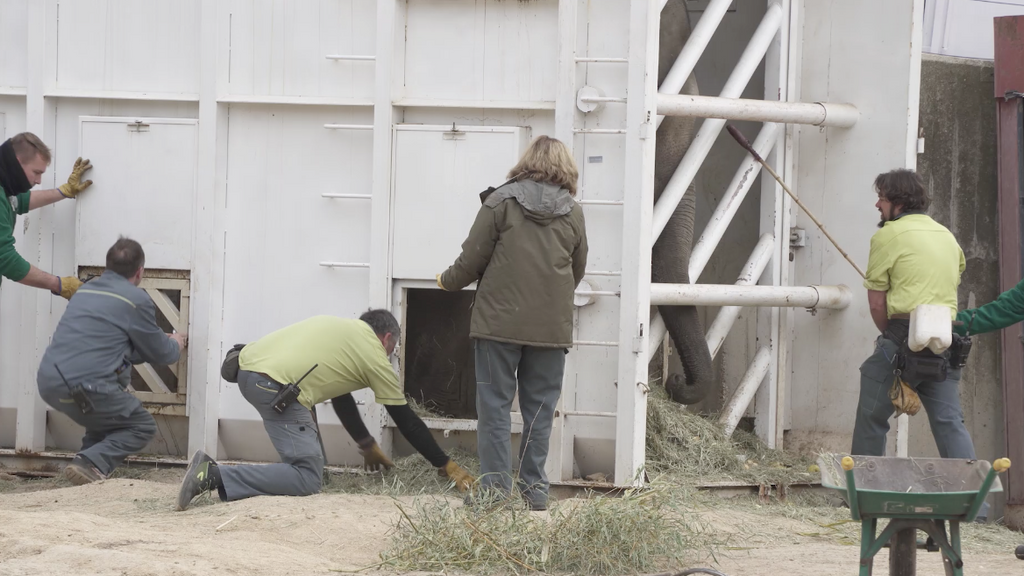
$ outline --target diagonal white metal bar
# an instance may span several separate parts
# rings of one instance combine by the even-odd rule
[[[153,367],[147,363],[135,365],[135,367],[140,375],[150,388],[152,392],[159,393],[159,392],[170,393],[172,392],[163,382],[162,378],[158,375]]]
[[[671,215],[684,195],[725,124],[725,119],[708,119],[703,122],[701,127],[655,206],[651,243],[655,242],[663,231]],[[755,32],[722,90],[720,96],[728,98],[738,98],[741,94],[767,51],[782,22],[782,8],[776,3],[772,3]]]
[[[180,322],[180,313],[171,300],[162,292],[158,289],[154,288],[149,288],[145,290],[153,300],[157,307],[164,315],[168,320],[172,326],[178,326]]]
[[[747,286],[729,285],[652,283],[650,301],[652,305],[719,306],[797,307],[801,308],[845,309],[852,299],[852,291],[844,285],[824,286],[765,286],[759,285]]]
[[[690,258],[688,272],[691,283],[695,283],[705,268],[746,196],[761,169],[761,164],[748,152],[729,185],[726,193],[719,203],[699,239],[693,246]],[[753,148],[763,158],[767,156],[778,140],[779,124],[769,123],[763,126],[753,144]]]
[[[678,94],[693,71],[699,59],[704,52],[733,0],[712,0],[702,14],[696,26],[694,26],[687,41],[658,90],[659,94]],[[659,12],[663,9],[668,0],[660,0]],[[658,121],[658,126],[662,120],[659,116]]]
[[[750,188],[761,165],[748,153],[728,188],[733,191],[721,201],[700,239],[695,245],[691,254],[689,269],[689,278],[691,283],[696,283],[727,228]],[[651,322],[649,361],[656,355],[667,332],[664,321],[659,312],[654,311]],[[767,155],[777,140],[778,126],[774,124],[766,124],[753,143],[754,148],[763,157]],[[717,351],[709,346],[713,358]]]
[[[855,106],[846,103],[806,102],[786,102],[771,100],[749,99],[680,94],[658,94],[658,111],[660,115],[728,119],[742,121],[771,122],[849,128],[856,124],[860,113]]]
[[[731,436],[750,403],[768,372],[771,360],[770,347],[762,346],[758,350],[754,358],[740,382],[734,394],[723,411],[719,419],[719,424],[723,426],[726,436]]]
[[[742,286],[748,286],[756,284],[771,260],[775,242],[774,235],[766,232],[761,237],[750,256],[735,284]],[[742,306],[725,306],[720,308],[706,335],[706,339],[711,356],[715,358],[742,309]]]

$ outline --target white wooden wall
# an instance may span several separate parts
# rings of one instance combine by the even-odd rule
[[[575,88],[594,85],[610,96],[627,96],[628,68],[622,64],[570,62],[564,55],[623,58],[630,54],[631,3],[620,0],[149,0],[0,0],[0,126],[7,137],[26,129],[39,134],[55,151],[44,187],[62,183],[80,149],[81,116],[198,119],[195,207],[192,216],[192,311],[189,423],[169,423],[156,450],[179,451],[184,443],[228,458],[275,458],[256,415],[233,386],[219,380],[219,362],[228,348],[314,314],[357,315],[368,307],[393,306],[394,282],[424,282],[391,277],[392,233],[414,238],[431,233],[431,218],[391,231],[393,180],[409,176],[394,159],[394,125],[519,127],[533,136],[549,133],[572,144],[578,164],[591,249],[588,270],[623,270],[623,205],[585,203],[627,199],[625,135],[572,133],[571,129],[625,129],[627,106],[614,103],[586,116],[575,109]],[[875,0],[868,9],[837,2],[793,2],[792,19],[804,32],[787,58],[803,70],[803,100],[864,101],[861,125],[847,133],[790,130],[785,142],[789,163],[800,153],[800,168],[787,173],[833,200],[848,202],[851,213],[870,209],[852,200],[864,190],[855,175],[906,164],[906,132],[912,123],[913,53],[904,49],[913,11]],[[33,380],[38,360],[64,308],[63,300],[4,281],[0,294],[0,446],[76,448],[76,430],[38,401]],[[792,331],[803,348],[793,360],[791,398],[810,398],[818,389],[817,356],[853,371],[832,385],[848,395],[862,352],[843,345],[826,352],[818,347],[851,327],[867,339],[866,310],[857,306],[830,319],[797,320]],[[616,411],[619,350],[614,346],[576,346],[569,355],[561,411],[609,412]],[[553,441],[552,478],[569,478],[575,454],[580,472],[612,471],[616,430],[607,417],[578,416],[557,424]],[[63,202],[18,221],[19,251],[46,271],[72,273],[75,255],[75,205]],[[765,0],[741,0],[727,17],[696,71],[704,93],[716,94],[765,9]],[[754,192],[701,281],[730,284],[753,243],[761,209]],[[736,167],[740,151],[725,139],[719,142],[698,178],[698,233]],[[620,342],[618,299],[599,297],[578,311],[577,341]],[[750,312],[727,343],[720,370],[730,390],[753,354],[759,318]],[[798,254],[796,283],[852,281],[817,242]],[[356,462],[353,446],[329,409],[320,412],[331,462]],[[865,248],[874,223],[845,218],[828,224],[846,239],[852,253]],[[846,399],[821,423],[793,413],[793,427],[811,432],[836,428],[852,412]],[[364,390],[364,417],[385,446],[392,444],[384,413]],[[885,86],[898,96],[885,98],[864,79],[884,62]],[[757,97],[780,87],[759,73],[744,96]],[[593,290],[619,291],[619,277],[587,277]],[[868,167],[852,151],[880,142]],[[791,46],[779,46],[770,67],[775,72]],[[322,197],[323,193],[371,195],[371,199]],[[368,267],[324,267],[321,262],[358,263]],[[495,185],[510,166],[494,163]],[[364,126],[370,129],[324,129],[325,124]],[[789,368],[784,361],[775,374],[785,384]],[[573,14],[576,20],[559,27],[559,14]],[[559,37],[575,27],[575,45]],[[363,60],[331,60],[326,55],[358,56]],[[878,13],[894,14],[882,27]],[[119,227],[117,213],[104,226]]]

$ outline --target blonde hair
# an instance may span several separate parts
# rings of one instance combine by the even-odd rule
[[[18,161],[29,162],[35,159],[36,154],[40,155],[48,165],[52,159],[50,150],[42,141],[39,137],[30,132],[23,132],[11,137],[11,143]]]
[[[520,180],[527,179],[560,186],[568,191],[570,195],[575,196],[578,177],[578,171],[574,158],[566,146],[560,140],[541,135],[532,142],[519,161],[509,172],[507,178]]]

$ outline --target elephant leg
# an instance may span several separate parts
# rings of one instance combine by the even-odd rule
[[[665,380],[666,391],[673,401],[686,405],[698,403],[707,396],[714,384],[714,373],[713,364],[696,307],[690,306],[658,306],[669,334],[679,354],[684,374],[674,374]],[[695,202],[695,195],[692,185],[672,215],[663,233],[653,247],[652,260],[652,282],[667,283],[685,284],[689,283],[688,269],[693,237]]]

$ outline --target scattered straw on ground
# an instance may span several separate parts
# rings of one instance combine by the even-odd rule
[[[410,510],[398,504],[402,514],[396,526],[392,543],[382,555],[382,566],[399,570],[437,570],[487,574],[537,572],[581,574],[628,574],[669,568],[687,560],[704,559],[713,546],[711,531],[682,506],[678,492],[663,484],[656,484],[644,490],[632,490],[617,498],[590,496],[585,499],[566,500],[556,504],[547,512],[531,512],[519,503],[502,506],[452,506],[450,500],[418,498]]]

